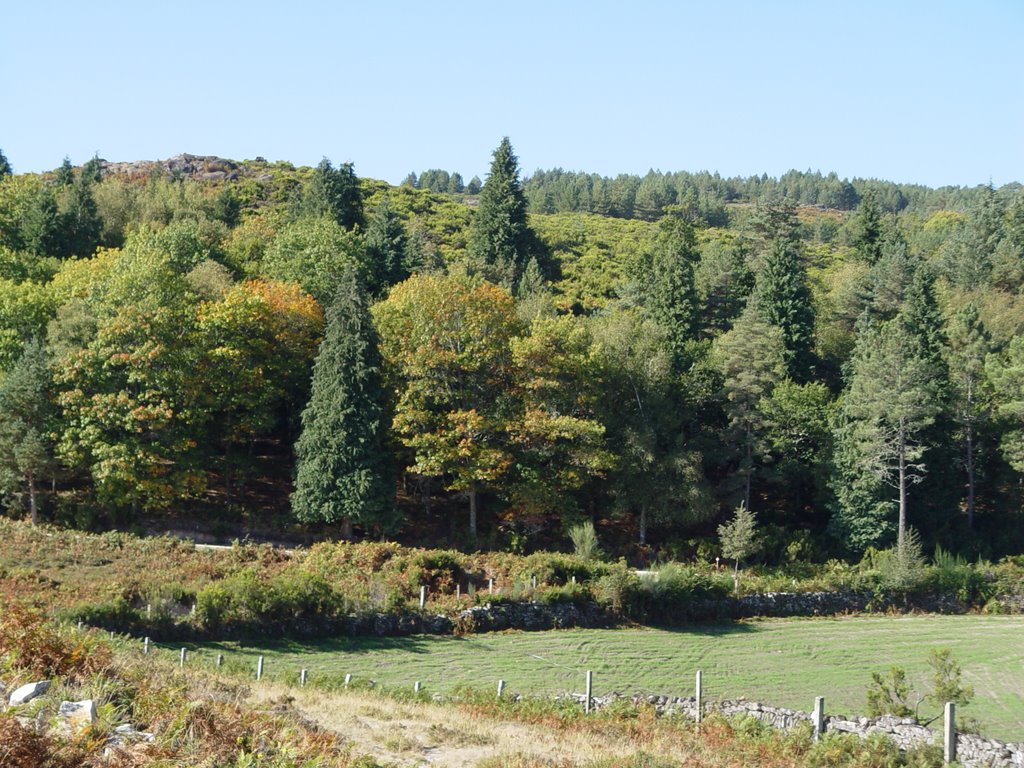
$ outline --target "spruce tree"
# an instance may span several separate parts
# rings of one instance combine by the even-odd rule
[[[378,338],[370,317],[367,297],[354,270],[348,267],[341,277],[336,298],[328,310],[325,334],[314,367],[311,398],[302,416],[303,431],[296,445],[297,465],[295,491],[292,497],[293,514],[301,521],[341,522],[346,535],[351,535],[352,523],[389,529],[397,522],[392,473],[385,443],[389,422],[382,377]]]
[[[300,216],[319,217],[329,217],[346,229],[352,229],[358,225],[362,225],[364,220],[362,195],[353,165],[346,162],[336,169],[327,158],[323,158],[316,168],[295,202],[295,214]]]
[[[810,380],[814,366],[814,313],[804,267],[800,258],[796,244],[788,238],[779,237],[772,241],[769,249],[763,257],[761,269],[756,279],[754,295],[754,305],[761,318],[767,323],[780,329],[782,336],[787,374],[795,381],[804,383]]]
[[[509,139],[505,136],[494,153],[490,173],[480,193],[479,204],[472,223],[469,238],[469,252],[473,269],[483,274],[487,279],[512,291],[516,288],[520,277],[528,261],[532,238],[527,222],[527,203],[519,178],[518,160],[513,153]]]
[[[646,311],[651,318],[666,330],[675,365],[679,366],[685,361],[687,344],[694,336],[698,310],[698,299],[695,287],[694,268],[699,258],[693,226],[679,216],[668,215],[659,224],[660,231],[654,250],[644,259],[640,273],[640,290]]]
[[[409,252],[408,235],[399,215],[385,198],[375,210],[367,228],[365,239],[367,268],[369,273],[368,288],[372,295],[379,296],[386,292],[388,287],[404,280],[409,274]]]
[[[853,244],[856,252],[860,259],[870,265],[876,264],[882,254],[883,232],[882,214],[874,190],[867,190],[862,198],[853,222],[854,231],[853,238]]]

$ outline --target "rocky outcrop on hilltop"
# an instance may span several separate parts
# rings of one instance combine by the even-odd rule
[[[205,181],[233,181],[243,177],[253,177],[263,180],[272,178],[265,171],[265,161],[259,159],[253,164],[230,160],[216,156],[205,156],[183,153],[164,160],[144,160],[129,162],[112,162],[100,159],[99,163],[102,175],[106,176],[110,175],[134,179],[145,178],[155,174]]]

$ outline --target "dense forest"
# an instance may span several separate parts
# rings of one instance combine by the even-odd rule
[[[1024,549],[1024,297],[1024,192],[1019,184],[940,189],[808,172],[726,179],[707,172],[608,177],[553,169],[523,177],[507,138],[497,147],[485,181],[435,169],[412,174],[399,186],[357,177],[352,164],[307,166],[184,155],[162,162],[64,164],[44,174],[16,174],[0,152],[0,502],[10,514],[95,529],[188,521],[230,531],[234,521],[259,519],[324,534],[520,550],[567,545],[570,526],[591,519],[607,552],[636,560],[719,555],[715,531],[740,508],[754,512],[763,535],[760,557],[773,561],[851,557],[911,537],[968,556],[995,556]]]

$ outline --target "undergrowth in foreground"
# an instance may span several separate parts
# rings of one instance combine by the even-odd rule
[[[375,757],[357,756],[363,745],[348,743],[344,726],[324,728],[307,717],[290,696],[269,709],[248,685],[202,671],[179,671],[166,662],[112,646],[94,634],[52,624],[37,612],[16,608],[0,616],[0,679],[13,684],[35,678],[45,669],[54,680],[52,689],[29,706],[31,721],[0,714],[0,768],[133,768],[141,765],[162,768],[371,768],[382,765]],[[445,702],[430,702],[425,694],[362,690],[350,693],[294,691],[297,696],[323,695],[332,709],[347,696],[378,702],[382,718],[393,708],[406,707],[413,717],[432,709],[452,725],[467,718],[475,722],[475,735],[465,736],[456,728],[436,724],[429,732],[437,744],[449,739],[481,749],[474,765],[600,768],[625,765],[641,768],[672,768],[696,764],[726,768],[756,764],[770,768],[852,766],[864,768],[937,765],[934,750],[902,754],[886,742],[833,735],[813,745],[805,732],[783,735],[753,720],[711,718],[699,729],[691,723],[656,716],[652,707],[622,703],[587,717],[567,703],[538,698],[496,700],[491,692],[461,691]],[[551,758],[494,746],[489,735],[511,727],[532,728],[522,735],[545,733],[557,743],[586,743],[597,746],[585,755],[563,751]],[[51,728],[37,733],[32,723],[49,721],[59,701],[92,698],[97,703],[98,723],[73,736],[63,736]],[[155,740],[108,747],[114,726],[126,722],[155,735]],[[417,742],[397,736],[391,740],[393,748],[414,749]]]

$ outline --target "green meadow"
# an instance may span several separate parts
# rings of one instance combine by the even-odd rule
[[[258,655],[264,655],[264,675],[272,680],[297,681],[300,669],[307,668],[311,685],[336,686],[349,673],[355,682],[410,689],[417,680],[427,691],[445,693],[460,686],[491,687],[504,678],[509,692],[544,694],[583,690],[586,669],[593,670],[595,695],[608,692],[692,695],[696,670],[702,670],[705,696],[715,699],[744,697],[773,705],[809,710],[816,696],[825,695],[828,713],[866,714],[865,690],[873,672],[903,666],[917,692],[930,691],[929,649],[949,648],[963,669],[963,681],[975,688],[975,699],[960,714],[980,721],[982,734],[1010,741],[1024,741],[1024,616],[889,616],[748,622],[725,625],[695,625],[680,629],[570,630],[532,633],[515,632],[458,637],[350,638],[261,644],[211,643],[191,647],[191,663],[212,664],[217,654],[224,653],[226,670],[254,675]],[[938,714],[938,708],[924,703],[920,714],[926,719]]]

